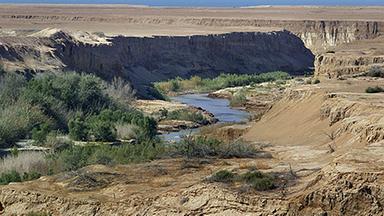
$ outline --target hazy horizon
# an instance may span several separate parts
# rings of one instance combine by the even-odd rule
[[[363,2],[356,0],[345,0],[343,1],[327,0],[320,1],[310,0],[247,0],[231,1],[233,0],[196,0],[192,2],[188,1],[176,0],[0,0],[0,3],[25,3],[60,4],[126,4],[137,5],[160,6],[186,6],[191,7],[195,6],[197,7],[201,6],[216,7],[245,7],[249,6],[270,5],[295,5],[293,6],[301,5],[310,6],[308,5],[319,6],[384,6],[384,1],[380,0],[368,0]]]

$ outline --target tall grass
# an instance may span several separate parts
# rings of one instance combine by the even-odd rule
[[[239,90],[241,91],[236,92],[232,97],[230,101],[230,106],[235,107],[240,107],[245,105],[247,101],[246,94],[244,90]]]
[[[13,145],[18,139],[25,138],[32,130],[35,126],[44,123],[51,123],[51,120],[37,107],[27,103],[20,101],[9,106],[4,108],[0,108],[0,147],[8,147]]]
[[[135,99],[135,95],[136,93],[134,89],[132,88],[131,84],[119,77],[114,77],[111,83],[106,83],[106,85],[105,92],[110,96],[116,101],[118,101],[124,105],[128,105],[132,103]]]
[[[138,134],[138,132],[140,129],[139,127],[131,124],[123,123],[118,123],[116,126],[117,137],[120,139],[125,140],[136,139]]]
[[[40,152],[37,152],[29,151],[27,152],[19,152],[17,156],[11,155],[9,155],[0,160],[0,173],[4,173],[9,172],[14,170],[15,171],[19,173],[29,173],[36,172],[42,174],[48,174],[49,170],[49,166],[44,153]]]

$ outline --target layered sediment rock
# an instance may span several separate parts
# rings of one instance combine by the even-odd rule
[[[351,53],[327,53],[325,54],[317,55],[315,59],[315,74],[318,76],[325,76],[329,78],[339,78],[345,76],[352,76],[361,73],[367,72],[371,67],[375,66],[379,66],[384,67],[384,55],[369,55],[363,53],[359,54]]]
[[[44,23],[48,22],[77,23],[88,23],[102,26],[103,23],[117,23],[134,26],[144,25],[161,26],[168,28],[171,26],[179,26],[188,27],[194,29],[212,27],[222,29],[236,27],[242,30],[252,28],[285,29],[294,33],[303,40],[306,46],[314,51],[323,51],[328,48],[358,40],[370,39],[375,38],[383,33],[384,26],[384,22],[372,20],[363,21],[356,18],[356,20],[340,20],[336,19],[330,20],[326,17],[313,20],[310,18],[300,20],[290,19],[262,19],[242,16],[238,17],[224,17],[216,16],[212,17],[210,13],[204,14],[207,16],[189,16],[185,17],[178,15],[172,16],[168,15],[152,16],[91,16],[88,14],[83,14],[75,16],[66,14],[62,15],[36,14],[32,15],[27,13],[15,15],[4,14],[0,16],[0,19],[9,22],[21,21],[26,22],[40,22]],[[146,31],[151,33],[151,30]],[[158,11],[153,13],[160,13]]]

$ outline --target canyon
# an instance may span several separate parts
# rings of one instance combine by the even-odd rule
[[[384,93],[371,94],[364,92],[368,87],[382,86],[384,78],[360,76],[374,66],[384,67],[384,16],[382,7],[266,7],[244,8],[156,8],[113,5],[0,5],[0,63],[7,72],[23,73],[28,77],[49,71],[57,73],[71,70],[94,74],[106,80],[118,76],[130,81],[140,98],[153,99],[157,96],[150,83],[177,77],[187,78],[191,76],[214,77],[223,72],[245,74],[282,70],[301,77],[278,83],[262,83],[257,85],[224,89],[209,94],[214,97],[231,98],[238,89],[252,89],[243,108],[255,115],[247,124],[217,125],[206,131],[215,137],[229,139],[254,146],[259,150],[252,158],[195,158],[170,156],[143,163],[124,165],[91,165],[75,171],[61,173],[22,183],[13,183],[0,187],[0,213],[7,215],[25,215],[32,212],[56,215],[308,215],[382,215],[384,205],[383,186]],[[254,169],[276,176],[279,181],[277,187],[266,191],[256,191],[237,184],[212,182],[207,179],[222,169],[241,174]],[[159,112],[164,105],[170,108],[187,106],[170,102],[137,100],[138,107],[148,113]],[[301,76],[313,70],[314,77]]]
[[[130,82],[137,91],[139,96],[150,98],[153,94],[149,84],[153,82],[178,77],[187,78],[194,75],[205,77],[214,77],[222,73],[257,73],[282,70],[295,74],[299,74],[310,69],[313,65],[314,56],[304,45],[300,39],[287,31],[281,31],[265,33],[234,33],[200,36],[176,36],[168,37],[164,36],[146,37],[130,37],[118,36],[109,38],[88,33],[83,33],[79,35],[67,33],[56,29],[46,29],[23,37],[4,38],[0,49],[0,56],[3,60],[3,64],[6,71],[19,70],[32,74],[52,70],[58,71],[63,70],[70,70],[94,74],[106,80],[111,80],[115,77],[120,77]]]
[[[151,89],[143,86],[149,82],[173,78],[176,70],[182,78],[193,75],[214,76],[222,72],[250,73],[274,70],[285,70],[290,72],[305,71],[307,67],[314,68],[316,76],[337,77],[364,72],[372,66],[383,66],[384,41],[383,37],[384,21],[381,7],[266,7],[244,8],[195,8],[191,9],[173,8],[132,7],[120,5],[24,5],[1,5],[0,10],[0,36],[2,61],[6,61],[5,68],[11,71],[23,70],[35,72],[59,69],[71,69],[96,74],[106,79],[117,75],[131,81],[146,96]],[[221,55],[209,56],[207,53],[212,51]],[[243,44],[254,44],[248,48]],[[138,80],[137,74],[145,78]],[[76,53],[76,57],[70,57],[72,53]],[[274,45],[271,40],[279,42]],[[312,58],[310,52],[317,56]],[[168,64],[163,61],[172,62]]]

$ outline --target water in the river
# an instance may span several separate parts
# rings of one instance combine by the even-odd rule
[[[214,115],[219,121],[219,123],[223,123],[234,122],[232,123],[244,122],[248,120],[249,114],[248,112],[242,110],[234,109],[229,106],[229,101],[226,99],[211,98],[207,97],[207,94],[189,94],[170,98],[175,101],[202,108],[214,114]],[[166,141],[179,141],[183,135],[187,135],[195,132],[199,129],[193,129],[191,130],[184,130],[177,132],[173,132],[168,134],[160,135]]]

